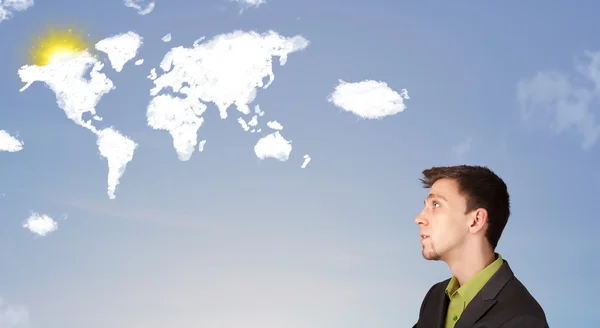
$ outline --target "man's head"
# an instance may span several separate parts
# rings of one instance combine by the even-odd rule
[[[456,254],[460,255],[467,246],[482,245],[495,249],[508,220],[510,213],[510,203],[507,188],[503,180],[486,167],[461,165],[462,166],[435,167],[424,170],[421,180],[424,187],[430,189],[423,210],[415,219],[415,223],[420,226],[423,246],[423,256],[429,260],[446,260]]]

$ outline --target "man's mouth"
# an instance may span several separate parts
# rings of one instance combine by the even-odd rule
[[[421,239],[425,239],[430,237],[427,235],[421,235]]]

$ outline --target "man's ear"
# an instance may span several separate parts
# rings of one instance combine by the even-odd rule
[[[478,233],[478,232],[483,230],[485,227],[488,221],[488,213],[486,209],[482,208],[478,208],[471,212],[470,221],[469,232],[473,234]]]

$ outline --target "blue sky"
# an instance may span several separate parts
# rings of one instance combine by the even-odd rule
[[[28,319],[14,325],[45,328],[96,327],[304,327],[317,328],[400,327],[412,325],[429,286],[450,276],[445,264],[423,261],[414,216],[420,212],[425,191],[417,182],[421,171],[432,166],[463,163],[487,165],[506,180],[512,199],[512,215],[497,249],[544,308],[551,327],[599,326],[593,282],[600,272],[595,232],[600,226],[594,215],[595,193],[600,184],[598,143],[587,148],[576,123],[556,133],[560,120],[574,119],[574,109],[587,111],[587,123],[597,110],[596,98],[580,107],[563,106],[581,93],[598,95],[592,80],[577,72],[577,66],[587,65],[585,53],[600,50],[596,2],[539,1],[478,4],[373,0],[365,3],[273,0],[240,13],[238,4],[224,0],[159,2],[149,15],[139,15],[120,0],[90,2],[58,0],[38,3],[0,23],[0,127],[25,142],[22,152],[1,152],[0,210],[0,319],[11,309],[26,308]],[[283,123],[285,136],[294,142],[289,161],[258,160],[252,150],[258,138],[241,130],[234,115],[223,121],[210,103],[198,139],[208,139],[204,153],[195,153],[188,162],[179,161],[168,133],[147,127],[146,113],[152,81],[145,78],[172,46],[189,46],[202,35],[208,38],[237,30],[263,32],[273,30],[286,37],[301,35],[311,42],[305,50],[290,54],[286,66],[273,65],[275,80],[267,90],[259,90],[256,100],[269,118]],[[30,60],[25,55],[32,39],[46,31],[48,25],[73,26],[88,33],[91,42],[132,30],[145,39],[140,52],[144,65],[127,64],[121,73],[104,69],[117,88],[102,98],[96,109],[101,116],[139,144],[112,201],[106,195],[107,161],[99,155],[94,135],[66,118],[50,89],[38,82],[22,93],[18,70]],[[339,79],[356,82],[368,79],[383,81],[395,90],[408,89],[407,110],[380,120],[364,120],[327,102]],[[549,82],[531,85],[523,92],[549,102],[532,109],[529,119],[524,121],[516,85],[549,70],[571,82],[565,88]],[[32,211],[49,214],[60,224],[57,230],[42,238],[21,227]],[[456,147],[471,138],[470,148],[458,155]],[[299,167],[306,152],[313,158],[305,170]],[[164,44],[160,38],[170,32],[174,39]]]

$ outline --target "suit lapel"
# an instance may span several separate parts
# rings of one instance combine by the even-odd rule
[[[470,328],[487,312],[497,303],[496,297],[502,289],[514,275],[507,262],[506,259],[500,268],[484,286],[471,302],[470,302],[457,322],[454,328]]]
[[[418,328],[444,328],[446,315],[449,302],[449,300],[445,293],[445,288],[450,279],[448,280],[438,283],[431,292],[429,296],[425,307],[420,315],[418,323]]]
[[[440,296],[439,294],[438,297],[438,302],[437,300],[438,307],[436,310],[437,315],[435,317],[434,327],[439,328],[444,328],[445,326],[445,322],[449,303],[449,299],[446,294],[445,291],[446,284],[442,285]]]

